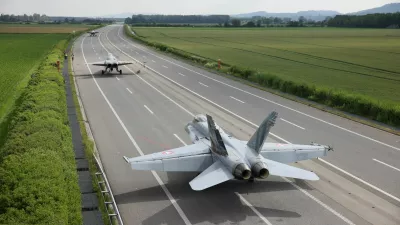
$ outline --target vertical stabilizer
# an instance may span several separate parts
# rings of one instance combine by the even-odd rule
[[[211,116],[207,115],[206,114],[207,118],[208,128],[210,136],[211,144],[211,151],[219,155],[227,156],[228,154],[226,148],[219,132],[215,125],[215,124]]]
[[[252,148],[253,149],[259,154],[266,138],[269,133],[271,127],[274,126],[278,113],[274,111],[261,123],[261,124],[257,130],[250,139],[247,143],[248,147]]]

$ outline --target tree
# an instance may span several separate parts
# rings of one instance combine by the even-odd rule
[[[249,27],[255,27],[256,26],[254,22],[252,21],[248,21],[250,22],[247,22],[246,26]]]
[[[300,24],[304,24],[306,22],[306,18],[304,16],[300,16],[299,18],[299,22]]]
[[[240,27],[241,25],[241,20],[237,19],[233,19],[231,22],[234,27]]]
[[[257,20],[257,27],[261,27],[262,21],[261,20]]]

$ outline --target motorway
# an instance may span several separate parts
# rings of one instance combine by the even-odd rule
[[[122,25],[112,25],[101,29],[98,37],[81,36],[74,43],[74,72],[80,94],[100,156],[121,215],[125,224],[400,224],[400,137],[306,106],[217,75],[179,61],[134,42],[124,35]],[[334,146],[325,158],[296,163],[295,165],[316,172],[322,179],[316,182],[298,181],[279,177],[253,183],[230,181],[201,192],[192,191],[188,183],[197,174],[187,173],[172,173],[145,171],[133,171],[121,156],[133,157],[191,144],[183,126],[197,114],[210,114],[220,126],[241,140],[248,140],[260,123],[272,110],[278,111],[278,119],[267,142],[308,144],[312,142]],[[146,69],[139,63],[123,67],[123,74],[116,73],[101,75],[101,67],[89,66],[84,63],[98,62],[104,59],[110,51],[121,61],[146,62]]]

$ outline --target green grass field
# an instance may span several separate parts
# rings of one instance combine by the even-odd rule
[[[21,82],[27,82],[25,78],[29,78],[31,69],[42,60],[44,55],[56,44],[61,40],[66,38],[66,34],[0,34],[0,60],[1,64],[0,77],[0,122],[7,111],[9,111],[15,101],[16,95],[21,84]]]
[[[214,60],[220,59],[225,63],[242,67],[255,69],[261,72],[272,74],[286,80],[297,82],[302,82],[329,89],[344,90],[351,93],[361,94],[372,100],[383,102],[400,104],[400,30],[390,29],[349,29],[327,28],[279,28],[257,29],[185,28],[164,28],[134,27],[133,30],[140,36],[148,41],[160,43]]]

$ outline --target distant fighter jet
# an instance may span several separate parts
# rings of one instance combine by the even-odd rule
[[[122,69],[118,70],[118,66],[133,64],[132,62],[125,62],[119,61],[110,53],[108,53],[108,55],[105,61],[97,62],[93,63],[89,63],[87,64],[97,66],[101,66],[105,67],[105,70],[102,70],[102,74],[103,74],[109,70],[109,72],[113,71],[113,68],[115,68],[118,73],[122,74]]]
[[[96,31],[93,30],[93,31],[86,32],[90,34],[90,36],[96,36],[96,34],[100,32]]]
[[[223,182],[233,179],[254,181],[255,178],[264,179],[270,175],[294,178],[308,180],[319,180],[319,178],[315,173],[285,164],[319,157],[326,156],[331,147],[312,143],[311,145],[268,143],[264,143],[270,129],[275,123],[277,116],[277,112],[272,112],[261,124],[258,129],[253,135],[248,142],[237,139],[223,130],[215,124],[211,116],[202,114],[195,116],[194,120],[185,126],[185,130],[189,135],[193,144],[152,154],[131,158],[123,157],[131,166],[132,169],[139,170],[151,170],[173,172],[200,172],[200,174],[189,183],[192,189],[197,191],[206,189]]]

